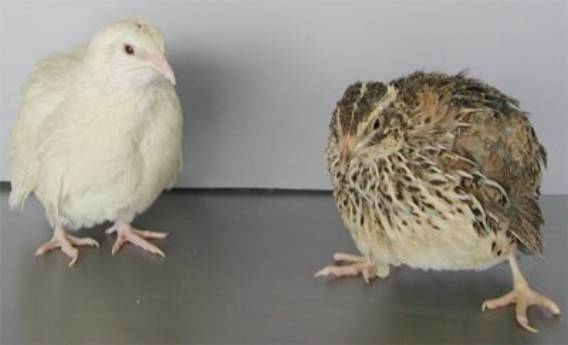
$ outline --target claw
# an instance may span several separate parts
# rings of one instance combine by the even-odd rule
[[[78,258],[78,251],[74,246],[93,246],[99,248],[99,243],[95,240],[91,238],[79,238],[68,234],[61,228],[57,227],[54,231],[53,237],[47,242],[42,245],[36,250],[35,255],[37,256],[42,255],[52,250],[59,248],[64,254],[68,256],[72,260],[68,264],[70,267],[74,265]]]
[[[482,311],[489,309],[494,309],[506,306],[510,304],[515,304],[516,320],[522,327],[531,332],[538,333],[538,330],[530,326],[527,315],[527,308],[532,305],[540,305],[549,310],[556,315],[560,314],[560,309],[557,304],[547,297],[542,295],[531,289],[520,271],[514,255],[513,253],[509,258],[509,260],[513,274],[514,287],[512,291],[498,298],[487,300],[482,303]]]
[[[145,239],[162,239],[167,237],[168,233],[134,229],[129,224],[121,223],[117,223],[105,232],[110,233],[117,232],[117,238],[111,250],[111,254],[114,255],[120,250],[125,243],[129,242],[153,254],[165,257],[165,255],[163,251],[155,245]]]
[[[343,253],[337,253],[333,255],[334,261],[341,262],[347,262],[350,264],[344,265],[333,265],[327,266],[317,272],[314,276],[314,278],[321,277],[327,277],[332,276],[336,278],[348,276],[356,276],[361,274],[366,284],[370,284],[371,280],[376,276],[376,267],[372,264],[362,257]]]
[[[362,256],[358,256],[350,254],[338,252],[339,253],[334,253],[333,257],[334,261],[340,261],[354,263],[362,262],[366,261]]]

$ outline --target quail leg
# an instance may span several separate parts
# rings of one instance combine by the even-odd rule
[[[115,255],[125,243],[129,242],[153,254],[165,257],[165,255],[163,251],[155,245],[146,240],[149,239],[162,239],[167,237],[168,233],[145,230],[134,229],[131,225],[126,223],[117,221],[114,225],[107,229],[104,233],[108,234],[117,233],[117,238],[112,248],[111,255]]]
[[[547,297],[542,295],[531,289],[519,268],[514,251],[509,256],[509,261],[511,268],[513,279],[513,290],[510,292],[498,298],[486,300],[482,305],[482,310],[499,308],[511,304],[516,304],[516,318],[519,324],[526,329],[537,334],[538,331],[529,325],[527,314],[527,307],[531,305],[540,305],[549,310],[556,315],[560,315],[560,309],[557,304]]]
[[[348,276],[358,276],[360,273],[365,281],[368,285],[372,279],[376,277],[377,273],[376,266],[363,257],[344,253],[335,253],[333,257],[335,261],[340,263],[340,264],[327,266],[317,272],[313,277],[321,277],[319,276],[327,277],[331,276],[336,278]],[[346,264],[341,264],[342,263],[348,263]]]
[[[94,246],[98,248],[99,246],[98,242],[91,238],[80,238],[67,234],[63,228],[59,226],[55,226],[54,233],[52,238],[37,249],[35,253],[36,256],[42,255],[52,250],[59,248],[66,255],[71,258],[68,266],[73,266],[78,258],[78,250],[74,246]]]

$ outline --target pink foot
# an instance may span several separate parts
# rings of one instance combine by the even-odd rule
[[[530,326],[527,315],[527,308],[531,305],[539,305],[549,310],[555,315],[560,315],[560,309],[557,304],[547,297],[531,289],[521,272],[514,251],[509,254],[509,261],[511,268],[513,279],[513,290],[501,297],[484,301],[482,305],[482,310],[499,308],[511,304],[515,304],[516,308],[516,320],[522,327],[531,332],[536,333],[539,331]]]
[[[117,233],[117,238],[112,248],[112,255],[115,255],[125,243],[129,242],[151,253],[165,257],[164,252],[155,245],[145,239],[162,239],[167,237],[168,233],[143,230],[139,230],[132,227],[128,224],[118,222],[104,232],[107,234],[111,234],[115,232]]]
[[[344,253],[334,253],[334,261],[341,262],[347,262],[347,265],[330,265],[325,267],[316,273],[313,277],[329,277],[329,276],[337,278],[348,276],[355,276],[362,275],[365,283],[369,284],[372,279],[376,277],[377,274],[376,267],[366,259],[362,257]]]
[[[42,255],[52,250],[59,248],[66,255],[71,258],[69,266],[73,266],[78,258],[78,250],[73,246],[94,246],[99,248],[99,245],[97,241],[91,238],[81,238],[75,237],[66,233],[62,228],[56,227],[52,238],[37,249],[35,253],[36,256]]]
[[[512,289],[514,290],[498,298],[487,300],[482,303],[482,310],[499,308],[511,304],[516,304],[516,319],[519,324],[526,329],[534,333],[538,333],[539,331],[529,325],[527,314],[527,307],[531,305],[540,305],[550,310],[553,314],[558,315],[560,314],[560,309],[556,303],[551,300],[551,299],[536,292],[526,285]]]

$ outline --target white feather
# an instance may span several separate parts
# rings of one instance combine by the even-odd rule
[[[101,55],[89,52],[94,49],[92,44],[87,48],[79,48],[70,53],[54,55],[40,62],[29,77],[24,87],[22,106],[11,135],[10,148],[12,190],[10,196],[11,207],[21,206],[32,191],[44,206],[50,223],[72,229],[94,225],[106,221],[119,220],[129,222],[138,214],[148,208],[164,189],[172,187],[181,165],[182,118],[180,105],[173,86],[163,78],[154,77],[141,79],[132,78],[110,62],[100,60]],[[137,23],[122,22],[105,29],[105,45],[113,34],[126,35],[136,31]],[[162,42],[156,29],[149,27],[152,39]]]

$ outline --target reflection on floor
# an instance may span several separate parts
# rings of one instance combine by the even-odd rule
[[[483,272],[421,272],[404,267],[393,271],[389,277],[366,287],[360,278],[331,282],[311,279],[314,272],[329,262],[334,250],[354,252],[353,244],[340,221],[329,193],[248,191],[176,191],[165,194],[152,208],[134,222],[140,227],[172,232],[170,238],[156,242],[166,252],[167,258],[152,256],[128,244],[116,257],[109,255],[114,238],[103,235],[104,226],[78,232],[80,236],[92,236],[101,242],[101,249],[83,249],[74,268],[67,268],[68,259],[58,252],[37,258],[32,255],[36,247],[52,235],[39,203],[30,201],[23,212],[9,211],[7,204],[8,188],[4,184],[0,190],[0,264],[0,344],[29,343],[165,344],[170,343],[253,344],[313,344],[320,343],[353,344],[403,343],[407,344],[474,343],[496,343],[567,344],[568,325],[565,317],[553,318],[534,308],[529,311],[530,320],[541,332],[537,335],[528,333],[516,325],[512,308],[486,313],[481,312],[481,300],[508,292],[511,282],[508,268],[505,264]],[[522,269],[534,287],[557,301],[564,312],[568,311],[567,196],[548,196],[542,201],[547,221],[545,238],[547,243],[543,259],[521,258]]]

